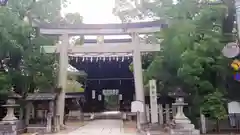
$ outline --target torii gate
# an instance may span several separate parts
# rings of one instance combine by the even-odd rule
[[[136,99],[145,103],[144,94],[142,69],[141,52],[147,52],[160,51],[160,44],[148,44],[140,42],[139,34],[153,33],[158,31],[162,28],[167,27],[166,23],[162,20],[158,21],[146,22],[134,23],[112,24],[77,24],[79,25],[71,24],[66,24],[62,25],[45,23],[46,24],[36,24],[40,29],[40,34],[53,35],[57,35],[61,37],[62,42],[55,46],[42,46],[46,53],[56,53],[56,52],[60,53],[60,62],[59,81],[59,85],[62,89],[62,90],[58,98],[57,109],[57,114],[60,115],[60,124],[63,125],[64,108],[65,98],[65,92],[67,77],[68,54],[91,53],[122,53],[126,52],[133,53],[133,66],[134,70],[135,90]],[[97,35],[95,36],[103,35],[131,35],[131,42],[113,43],[104,43],[104,41],[100,44],[92,46],[93,45],[85,44],[81,45],[69,46],[69,36],[78,36],[81,35]],[[146,122],[146,117],[145,113],[141,113],[139,118],[142,124]]]

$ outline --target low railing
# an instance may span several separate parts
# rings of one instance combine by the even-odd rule
[[[240,133],[240,114],[231,114],[233,115],[229,115],[225,118],[221,120],[212,120],[206,117],[205,119],[206,127],[205,125],[206,130],[206,133]],[[202,126],[199,118],[199,127],[201,127]]]

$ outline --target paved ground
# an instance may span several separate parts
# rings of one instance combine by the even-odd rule
[[[122,128],[123,124],[121,120],[97,120],[90,122],[86,125],[64,135],[136,135],[136,133],[124,133],[123,129]],[[60,135],[59,133],[58,135]],[[62,133],[61,135],[63,135]]]

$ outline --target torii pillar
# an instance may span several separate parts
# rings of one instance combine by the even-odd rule
[[[65,34],[60,37],[60,38],[62,42],[59,45],[60,50],[59,57],[59,68],[58,81],[58,85],[61,89],[61,91],[59,93],[57,100],[57,115],[59,115],[59,122],[57,126],[64,127],[64,122],[63,124],[64,119],[65,109],[65,92],[67,84],[67,77],[68,71],[67,73],[68,63],[68,57],[69,39],[68,34]]]
[[[132,43],[134,47],[133,54],[133,66],[135,86],[135,94],[136,100],[141,101],[144,105],[145,107],[145,97],[143,85],[143,80],[142,65],[141,56],[140,45],[140,41],[139,34],[137,33],[132,33]],[[142,112],[144,113],[140,113],[139,120],[141,124],[147,123],[146,122],[146,111]]]

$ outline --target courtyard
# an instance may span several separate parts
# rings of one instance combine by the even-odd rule
[[[137,134],[134,129],[133,129],[132,133],[131,131],[125,131],[123,127],[123,122],[122,120],[106,119],[104,120],[96,120],[88,122],[87,124],[82,127],[79,128],[72,131],[70,131],[67,133],[59,133],[54,135],[135,135]]]

